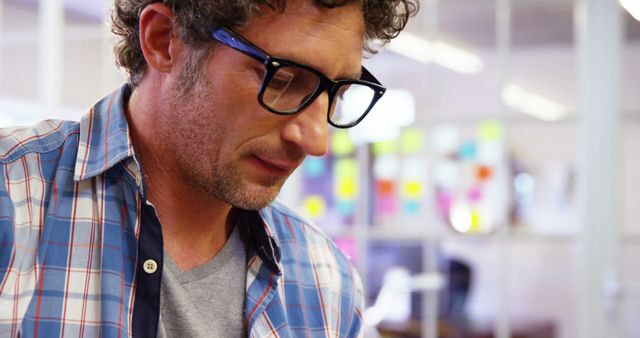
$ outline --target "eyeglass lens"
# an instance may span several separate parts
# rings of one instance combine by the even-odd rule
[[[269,80],[264,91],[262,99],[264,103],[272,109],[282,113],[292,112],[304,104],[316,91],[321,81],[318,75],[304,68],[292,66],[282,66],[276,70]],[[350,125],[359,119],[368,109],[375,95],[375,90],[365,85],[345,83],[339,87],[330,108],[330,121],[337,125]]]
[[[294,110],[303,104],[309,96],[315,92],[320,83],[320,78],[315,74],[302,68],[296,67],[284,66],[277,69],[269,81],[265,89],[263,99],[264,103],[275,110],[283,112],[289,112]]]
[[[332,112],[330,119],[333,123],[340,126],[349,125],[360,119],[362,115],[366,113],[370,106],[374,98],[376,91],[372,88],[364,85],[356,84],[346,84],[341,86],[337,94],[334,98],[332,104]]]

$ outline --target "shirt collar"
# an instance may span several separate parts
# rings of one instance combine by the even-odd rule
[[[257,254],[268,267],[275,273],[280,275],[282,270],[281,263],[281,251],[279,242],[275,234],[272,230],[274,220],[270,206],[257,211],[247,210],[240,210],[240,214],[238,218],[238,223],[241,237],[252,254]]]
[[[81,181],[101,174],[123,160],[133,156],[134,151],[125,114],[127,104],[132,91],[131,87],[125,84],[95,104],[82,118],[80,122],[80,139],[75,168],[74,180]]]

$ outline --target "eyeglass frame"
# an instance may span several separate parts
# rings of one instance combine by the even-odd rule
[[[328,96],[327,122],[334,127],[343,129],[350,128],[358,124],[366,117],[373,107],[386,91],[386,88],[362,65],[360,79],[341,79],[333,80],[329,78],[320,71],[312,67],[292,61],[272,56],[240,35],[225,27],[221,26],[214,29],[211,33],[212,39],[246,55],[262,63],[265,67],[265,73],[263,77],[258,95],[258,101],[262,107],[274,114],[281,115],[293,115],[305,109],[319,96],[327,90]],[[313,93],[306,98],[302,103],[292,110],[286,111],[275,110],[264,102],[264,95],[269,83],[279,68],[286,66],[302,68],[318,76],[319,82]],[[348,124],[340,125],[333,122],[330,117],[332,109],[333,101],[340,87],[349,84],[355,84],[367,86],[372,89],[374,94],[369,105],[363,114],[356,120]]]

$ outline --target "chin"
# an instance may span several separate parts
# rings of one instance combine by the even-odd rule
[[[243,209],[248,210],[258,210],[266,207],[274,201],[277,195],[273,195],[266,198],[258,197],[254,197],[244,196],[237,198],[228,199],[227,202],[234,207]]]
[[[263,177],[253,177],[249,175],[243,175],[241,171],[229,166],[222,168],[225,170],[218,170],[209,175],[206,180],[195,180],[200,183],[199,186],[208,192],[210,196],[217,200],[222,201],[234,207],[250,210],[257,210],[265,207],[275,200],[287,178],[274,178],[266,179]]]
[[[228,191],[224,199],[226,202],[235,207],[248,210],[256,210],[264,208],[273,202],[279,194],[282,184],[278,184],[277,186],[270,186],[268,187],[256,185],[243,187],[232,191]]]

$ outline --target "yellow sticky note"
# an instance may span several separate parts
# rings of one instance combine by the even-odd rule
[[[483,232],[484,230],[483,228],[483,224],[481,223],[482,219],[480,212],[477,210],[472,210],[471,215],[471,232],[477,233],[478,232]]]
[[[309,195],[304,201],[304,208],[308,213],[312,217],[320,217],[325,213],[326,209],[326,201],[322,196],[318,195]]]
[[[422,193],[422,185],[420,182],[414,181],[409,181],[404,184],[404,190],[403,188],[404,194],[405,196],[411,198],[417,198],[421,197]]]
[[[348,180],[343,180],[338,182],[336,192],[337,197],[340,199],[351,199],[355,197],[356,193],[356,181],[352,179],[346,179]]]

